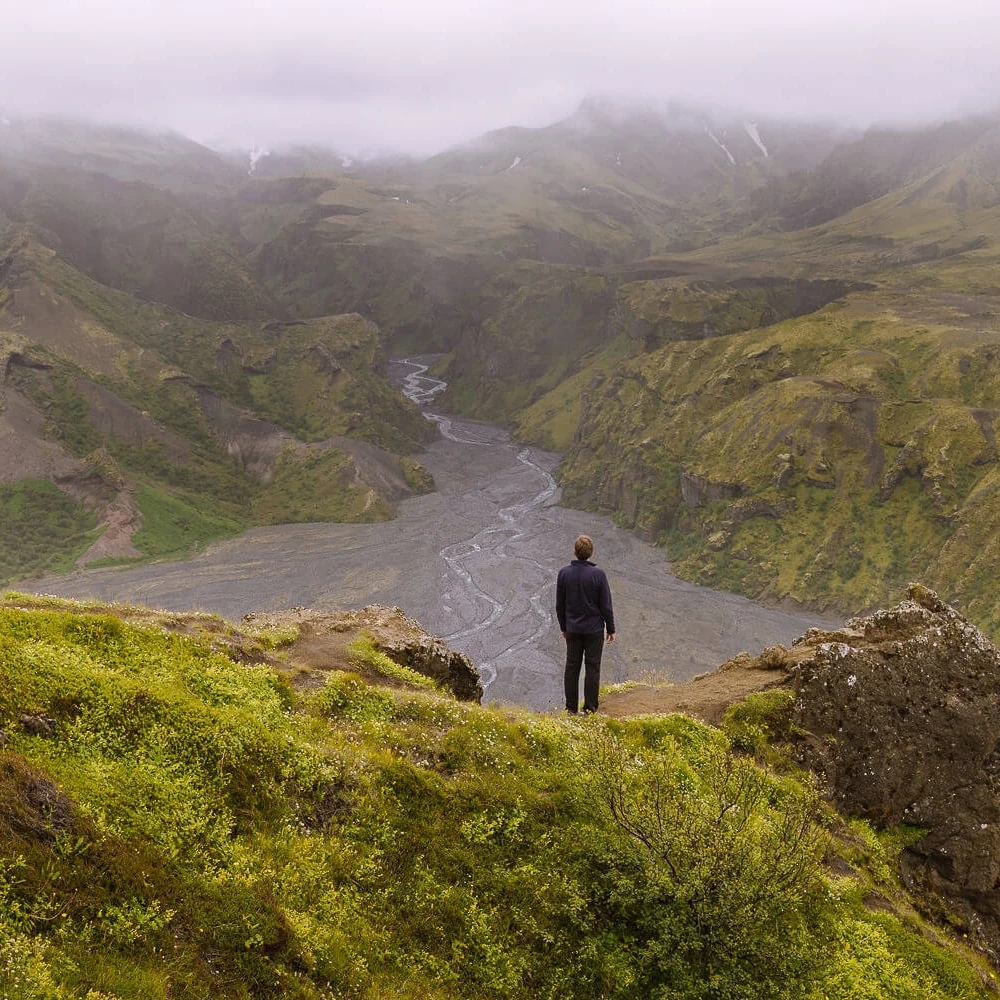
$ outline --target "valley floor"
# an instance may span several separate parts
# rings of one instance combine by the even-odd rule
[[[101,569],[19,583],[17,588],[182,610],[201,608],[231,617],[299,606],[328,610],[378,604],[400,607],[456,649],[468,653],[482,673],[486,701],[509,702],[543,710],[560,706],[562,642],[553,615],[555,573],[570,557],[574,537],[585,532],[596,540],[595,560],[610,574],[621,640],[607,649],[602,680],[607,684],[636,680],[681,682],[714,667],[742,649],[754,653],[777,642],[787,643],[820,620],[815,617],[767,608],[746,599],[693,585],[670,574],[663,551],[616,527],[608,518],[562,507],[551,475],[559,458],[554,454],[515,446],[501,427],[456,419],[419,460],[435,477],[438,492],[403,502],[397,519],[384,523],[290,525],[253,529],[236,539],[214,545],[187,561],[158,563],[123,570]]]

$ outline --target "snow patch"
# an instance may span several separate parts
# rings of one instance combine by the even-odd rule
[[[730,163],[735,166],[736,161],[732,153],[727,148],[706,125],[705,130],[706,133],[718,147],[724,151],[729,159]]]
[[[520,155],[516,155],[511,164],[506,168],[505,172],[509,172],[518,166],[522,162],[522,158]]]
[[[249,165],[247,175],[252,176],[256,173],[257,165],[260,159],[271,154],[267,148],[252,146],[249,155]]]
[[[341,156],[340,160],[342,168],[349,169],[353,165],[354,161],[351,157],[347,156]]]
[[[748,135],[761,151],[766,158],[769,154],[760,136],[756,123],[745,122],[744,127]]]
[[[7,127],[11,126],[11,122],[7,117],[2,117],[0,120],[0,125]]]

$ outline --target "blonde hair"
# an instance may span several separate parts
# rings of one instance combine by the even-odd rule
[[[581,535],[576,540],[574,544],[574,552],[577,559],[586,560],[593,554],[594,548],[593,540],[589,536]]]

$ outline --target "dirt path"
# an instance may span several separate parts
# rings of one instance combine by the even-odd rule
[[[752,693],[781,685],[789,676],[773,669],[737,669],[715,672],[700,676],[686,683],[663,687],[641,686],[619,693],[605,696],[600,705],[600,711],[612,717],[624,718],[629,716],[678,712],[715,725],[720,723],[728,707]]]

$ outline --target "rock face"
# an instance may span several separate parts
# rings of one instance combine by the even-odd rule
[[[914,887],[945,896],[949,906],[985,944],[1000,950],[1000,652],[973,626],[926,587],[910,585],[908,599],[892,609],[852,620],[835,633],[812,629],[789,650],[786,665],[797,695],[795,722],[810,734],[800,744],[802,761],[825,777],[838,809],[887,827],[907,823],[930,831],[903,855],[903,876]]]
[[[483,692],[478,672],[467,655],[450,649],[443,640],[429,635],[412,638],[379,638],[375,644],[393,660],[443,684],[460,700],[481,703]]]
[[[298,667],[317,672],[336,669],[353,670],[356,665],[351,655],[350,644],[359,637],[366,636],[376,648],[400,665],[406,666],[438,682],[459,700],[481,702],[483,691],[478,671],[467,655],[450,649],[442,639],[429,635],[420,623],[404,614],[401,609],[372,605],[359,610],[334,612],[305,608],[296,608],[288,611],[247,615],[244,622],[258,628],[283,628],[294,626],[298,631],[298,637],[287,649],[288,661]]]

